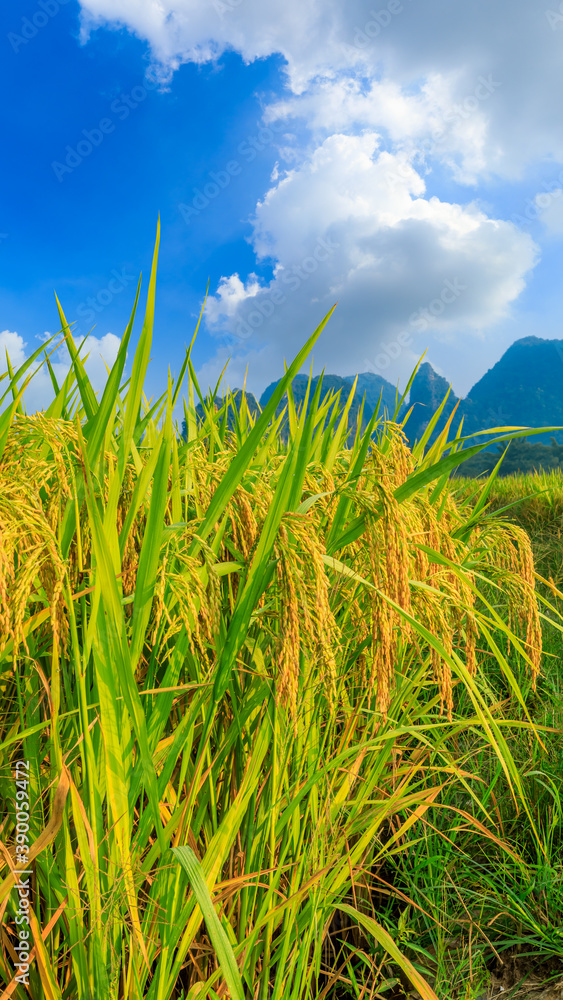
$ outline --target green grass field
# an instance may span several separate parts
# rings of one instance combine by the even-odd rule
[[[0,861],[1,979],[4,997],[63,1000],[185,1000],[220,997],[286,1000],[419,996],[427,1000],[483,997],[492,976],[563,975],[561,618],[560,479],[541,482],[543,499],[523,499],[537,481],[471,483],[449,479],[463,442],[447,443],[447,429],[430,449],[427,436],[410,452],[400,425],[375,418],[348,443],[347,407],[318,390],[298,414],[288,393],[289,440],[281,440],[275,409],[330,317],[312,334],[257,420],[230,399],[198,422],[195,406],[202,398],[188,350],[179,379],[152,405],[142,395],[151,346],[156,270],[156,250],[143,328],[128,381],[123,375],[133,316],[101,399],[93,392],[61,309],[61,327],[74,365],[63,386],[53,377],[53,404],[43,413],[27,417],[20,400],[25,381],[44,349],[6,380],[0,429],[0,794],[3,806]],[[184,381],[186,441],[171,420]],[[17,891],[21,870],[30,871],[30,895]]]

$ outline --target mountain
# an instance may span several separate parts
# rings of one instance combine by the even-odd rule
[[[252,393],[246,392],[247,407],[250,413],[255,416],[259,415],[260,409],[258,402]],[[238,407],[242,394],[242,390],[236,388],[232,393],[234,402]],[[196,412],[197,416],[200,420],[204,420],[205,414],[204,409],[201,403],[197,403]],[[214,402],[217,410],[221,409],[225,402],[225,397],[216,397]],[[230,430],[234,430],[234,421],[232,409],[228,413],[228,426]],[[182,438],[186,439],[186,422],[184,418],[182,422]]]
[[[563,426],[563,340],[548,340],[530,336],[516,341],[493,367],[472,388],[463,402],[464,433],[500,426],[520,425],[533,427],[550,426]],[[533,437],[536,442],[547,442],[552,435],[559,444],[563,443],[563,430]]]
[[[410,391],[408,404],[403,404],[400,415],[401,420],[406,414],[409,408],[414,407],[405,428],[408,439],[412,445],[421,438],[431,418],[447,394],[450,387],[446,379],[436,373],[429,363],[423,363],[419,368],[414,378]],[[431,437],[432,441],[442,431],[455,406],[459,401],[457,396],[450,390],[444,409]],[[460,424],[456,414],[455,425]]]
[[[452,433],[457,431],[463,416],[463,434],[468,435],[497,426],[563,426],[563,341],[542,339],[530,336],[516,341],[499,360],[472,388],[465,399],[460,399],[450,390],[443,412],[430,438],[431,443],[442,430],[457,403],[457,409],[452,425]],[[402,406],[398,419],[403,419],[409,408],[414,407],[404,429],[411,445],[421,438],[431,418],[448,392],[449,383],[426,362],[420,365],[411,387],[408,402]],[[368,373],[359,374],[356,394],[351,410],[349,425],[353,427],[361,398],[365,393],[364,426],[373,412],[381,392],[381,409],[392,415],[395,409],[395,387],[381,376]],[[345,400],[355,376],[324,375],[323,388],[343,389],[341,399]],[[297,405],[303,401],[308,380],[306,375],[298,375],[292,384]],[[558,444],[563,444],[563,430],[534,437],[534,442],[548,444],[552,436]],[[274,381],[262,394],[259,405],[263,408],[278,383]],[[313,379],[313,389],[319,380]]]
[[[386,411],[391,418],[395,410],[396,394],[396,388],[389,382],[380,375],[369,373],[362,373],[357,376],[358,380],[356,390],[356,395],[361,399],[365,394],[365,404],[372,414],[378,403],[381,394],[380,412]],[[353,384],[356,376],[345,376],[345,382]]]
[[[361,425],[364,430],[372,415],[381,395],[381,413],[385,409],[391,416],[395,408],[395,388],[381,376],[364,373],[358,376],[358,382],[348,416],[348,427],[350,432],[354,434],[357,424],[357,419],[364,394],[365,400]],[[331,392],[340,393],[340,410],[344,407],[349,396],[351,388],[356,376],[343,377],[334,375],[323,375],[322,392],[323,397]],[[292,391],[297,410],[304,402],[309,379],[307,375],[297,375],[292,382]],[[267,386],[260,398],[260,406],[263,410],[280,380]],[[287,404],[287,394],[284,394],[276,409],[276,416],[280,414]],[[317,386],[320,376],[312,378],[310,395],[311,399]]]
[[[441,431],[457,403],[450,436],[458,430],[462,417],[464,437],[498,426],[563,427],[563,340],[549,340],[532,336],[521,339],[512,344],[499,360],[472,388],[465,399],[460,399],[450,391],[439,421],[430,438],[431,443]],[[432,416],[448,392],[449,386],[447,379],[436,373],[429,363],[422,363],[411,385],[408,402],[401,407],[399,421],[413,407],[405,429],[410,445],[421,438]],[[380,414],[392,417],[395,410],[396,388],[382,376],[363,372],[359,376],[356,391],[350,410],[348,425],[351,432],[355,431],[360,406],[365,396],[362,424],[365,428],[381,396]],[[558,446],[563,445],[563,429],[531,437],[529,447],[511,446],[514,460],[531,468],[537,460],[547,468],[560,463]],[[323,376],[323,395],[331,391],[340,392],[340,408],[345,405],[355,376],[328,375]],[[279,381],[270,384],[263,392],[258,403],[252,394],[247,394],[249,408],[254,414],[265,407]],[[308,383],[308,375],[297,375],[291,383],[297,408],[303,403]],[[478,457],[481,463],[489,464],[496,452],[487,452],[487,456]],[[285,394],[276,411],[278,416],[288,401]],[[319,381],[318,376],[312,380],[312,395]],[[235,390],[235,400],[242,390]],[[218,399],[216,403],[220,407],[224,400]],[[481,436],[473,442],[487,440]],[[204,415],[200,405],[197,413]],[[538,449],[537,455],[530,447]]]
[[[380,412],[382,416],[385,411],[391,417],[395,410],[396,388],[380,376],[370,373],[359,374],[356,390],[348,416],[348,428],[351,433],[355,433],[357,419],[364,395],[365,400],[361,426],[364,430],[381,397]],[[356,375],[344,377],[333,375],[323,375],[323,397],[331,392],[340,393],[340,411],[346,405]],[[279,382],[279,379],[269,385],[261,395],[259,403],[251,392],[246,394],[249,411],[256,414],[263,410]],[[304,401],[309,380],[307,375],[298,375],[293,379],[292,388],[295,403],[298,410]],[[287,394],[284,394],[276,409],[276,417],[287,406]],[[204,411],[200,402],[195,409],[199,418],[203,419]],[[215,404],[219,410],[224,404],[224,397],[216,397]],[[319,376],[312,379],[311,398],[318,384]],[[235,403],[240,399],[241,389],[235,389],[233,395]],[[281,427],[282,436],[287,428],[287,417]],[[182,426],[182,437],[186,436],[185,420]],[[233,427],[232,412],[229,417],[229,428]]]
[[[563,426],[563,341],[526,337],[515,342],[500,359],[472,388],[465,399],[459,399],[451,390],[440,419],[430,438],[431,443],[443,428],[455,405],[459,403],[452,426],[452,432],[457,431],[463,416],[463,436],[500,426],[527,426],[533,428],[545,426]],[[445,397],[449,387],[447,380],[435,372],[429,363],[421,365],[413,381],[408,404],[403,406],[400,417],[404,417],[409,407],[415,404],[405,429],[410,443],[420,439],[431,417]],[[563,444],[563,430],[533,436],[533,442],[546,444],[553,438],[559,444]],[[481,437],[469,444],[488,439]]]

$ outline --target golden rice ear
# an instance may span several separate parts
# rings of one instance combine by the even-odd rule
[[[48,601],[53,642],[58,647],[59,640],[66,646],[68,626],[64,610],[63,587],[66,575],[66,565],[61,556],[57,537],[42,509],[39,498],[28,482],[3,482],[0,474],[0,653],[4,650],[8,642],[13,642],[13,657],[17,656],[19,648],[29,651],[23,627],[29,613],[29,605],[35,601],[43,605],[42,589]]]
[[[377,710],[381,712],[385,721],[391,700],[392,690],[394,683],[393,628],[395,621],[395,616],[387,603],[377,595],[373,608],[372,634],[373,638],[372,655],[373,655],[372,668],[369,680],[369,690],[373,690],[374,679],[377,679],[376,698]]]
[[[295,561],[292,557],[287,530],[284,524],[280,524],[276,546],[277,566],[277,575],[280,597],[280,633],[278,641],[276,699],[278,703],[287,707],[291,719],[296,720],[300,665],[300,637],[299,606],[295,578]]]
[[[237,491],[238,508],[239,512],[238,518],[233,515],[233,523],[239,547],[245,559],[247,559],[254,546],[258,532],[258,525],[254,511],[249,500],[249,495],[239,487]]]
[[[301,621],[301,629],[306,641],[307,654],[316,663],[319,676],[323,683],[331,711],[336,708],[336,652],[340,646],[342,638],[331,607],[329,589],[329,581],[323,557],[327,553],[321,535],[310,514],[295,514],[291,518],[292,532],[305,557],[301,562],[302,585],[299,589]]]
[[[452,496],[446,495],[438,510],[431,506],[424,491],[399,505],[394,494],[416,467],[401,427],[388,422],[380,447],[373,445],[354,489],[348,489],[354,510],[365,513],[366,530],[362,539],[348,547],[350,564],[381,593],[355,591],[344,616],[358,645],[371,633],[371,652],[357,657],[356,670],[385,716],[392,698],[399,643],[415,642],[412,626],[385,602],[386,596],[441,637],[448,652],[455,642],[463,649],[469,674],[476,673],[478,625],[475,615],[474,576],[467,570],[464,576],[432,560],[419,544],[425,545],[461,566],[468,548],[451,536],[460,519]],[[332,583],[323,559],[325,534],[340,501],[339,487],[350,473],[350,452],[340,453],[328,473],[319,462],[311,462],[305,473],[303,494],[321,496],[305,515],[286,512],[277,547],[278,566],[279,618],[277,623],[278,697],[295,719],[298,703],[300,653],[316,663],[331,709],[335,709],[339,662],[350,639],[337,623],[333,601],[347,592],[345,583]],[[154,639],[165,618],[167,637],[186,624],[192,650],[206,656],[215,635],[221,611],[221,582],[214,567],[217,557],[204,544],[194,565],[176,542],[168,546],[157,575],[150,631]],[[74,423],[38,416],[18,419],[11,430],[2,464],[3,472],[13,479],[23,460],[29,480],[35,484],[34,502],[42,512],[43,524],[55,528],[62,501],[71,496],[79,447]],[[541,657],[541,631],[534,585],[533,557],[527,534],[513,525],[497,524],[495,531],[495,563],[505,575],[509,624],[513,627],[514,609],[531,655],[534,687]],[[249,566],[274,494],[277,460],[261,475],[259,487],[239,484],[227,506],[232,544]],[[239,445],[230,433],[210,457],[210,438],[194,442],[185,469],[193,511],[192,535],[226,472]],[[25,604],[33,583],[19,570],[17,580],[5,541],[0,550],[0,596],[4,610],[10,602],[16,614],[0,610],[2,633],[15,638],[21,633]],[[66,643],[67,622],[62,595],[64,571],[54,551],[43,563],[41,580],[50,596],[53,636]],[[121,572],[123,596],[134,594],[140,547],[147,519],[142,505],[124,545]],[[66,570],[74,581],[89,563],[91,539],[86,517],[79,537],[72,542]],[[451,669],[433,652],[427,651],[440,691],[442,708],[452,711]],[[115,524],[121,532],[136,475],[131,464],[124,471]],[[442,595],[439,608],[412,590],[411,581],[427,582]],[[106,502],[117,457],[107,454],[103,480],[97,486]],[[174,621],[168,610],[167,587],[177,603]],[[219,558],[223,561],[233,558],[223,540]],[[263,592],[257,605],[262,612],[272,598]],[[234,573],[231,585],[236,600],[238,576]],[[203,588],[200,577],[205,566],[207,583]],[[41,503],[37,505],[37,491],[42,491]]]
[[[534,559],[529,536],[525,530],[512,522],[500,520],[492,523],[485,538],[489,544],[485,546],[484,559],[489,569],[498,579],[508,599],[506,605],[509,628],[512,632],[517,621],[521,632],[525,630],[525,643],[531,665],[533,690],[535,691],[537,679],[540,670],[542,651],[542,634],[539,610],[535,587]],[[510,636],[507,643],[510,652]]]
[[[61,726],[42,724],[34,780],[45,803],[61,758],[72,772],[71,795],[60,819],[66,852],[51,852],[55,881],[45,866],[37,866],[38,894],[47,913],[58,905],[51,885],[79,886],[58,934],[45,937],[44,971],[55,982],[92,974],[92,993],[104,997],[121,974],[104,957],[105,939],[116,941],[131,960],[121,982],[169,976],[158,958],[176,953],[184,992],[217,980],[217,958],[207,946],[198,908],[167,868],[166,844],[188,842],[200,861],[209,909],[228,901],[221,923],[238,925],[237,940],[249,935],[271,900],[261,955],[255,962],[249,949],[235,960],[250,987],[258,972],[264,988],[282,950],[277,991],[281,996],[298,969],[304,970],[301,993],[311,986],[323,936],[330,939],[325,905],[352,893],[369,909],[372,890],[355,893],[374,856],[384,862],[389,835],[400,848],[419,841],[411,822],[423,823],[438,794],[467,778],[448,748],[466,728],[476,729],[473,709],[451,727],[435,725],[437,712],[454,717],[454,683],[462,677],[479,707],[484,745],[494,750],[531,820],[515,761],[502,742],[484,688],[466,682],[481,667],[477,638],[488,617],[475,600],[489,569],[497,606],[504,598],[538,657],[541,646],[531,551],[526,535],[500,524],[490,530],[496,545],[487,547],[487,529],[472,531],[470,545],[455,536],[466,524],[447,490],[435,501],[435,484],[396,496],[416,466],[400,428],[388,422],[377,445],[370,436],[338,451],[319,425],[301,438],[280,483],[284,487],[294,471],[303,488],[278,488],[288,453],[275,427],[260,439],[225,433],[218,419],[207,421],[204,440],[189,420],[189,440],[167,456],[169,411],[161,437],[152,417],[139,416],[140,378],[130,404],[118,405],[109,454],[99,432],[94,467],[87,468],[88,430],[77,449],[77,427],[70,421],[16,419],[0,469],[0,633],[41,657],[51,644],[53,703],[61,704]],[[77,532],[63,561],[59,544],[62,518],[76,499]],[[300,905],[313,932],[315,955],[308,961],[298,911]],[[131,499],[152,456],[159,471],[143,477],[144,491],[133,518]],[[248,582],[264,585],[254,607],[239,599]],[[15,699],[6,733],[21,735],[21,705]],[[130,600],[141,574],[142,629]],[[39,607],[45,617],[39,633],[24,631]],[[80,576],[81,594],[64,606],[66,592]],[[226,635],[232,681],[220,668]],[[269,712],[268,681],[274,681],[278,713]],[[68,661],[57,655],[66,642],[67,614],[71,624]],[[35,720],[26,701],[24,724],[32,737]],[[89,496],[82,504],[74,491],[86,482]],[[371,921],[382,947],[390,935]],[[122,450],[123,413],[132,414]],[[150,548],[151,573],[138,560]],[[26,662],[10,683],[30,676]],[[272,550],[270,526],[278,525]]]
[[[520,626],[526,625],[526,642],[532,663],[532,685],[535,692],[537,679],[540,669],[542,650],[542,633],[537,600],[535,593],[535,582],[534,559],[530,539],[525,530],[516,525],[512,525],[513,533],[517,544],[518,556],[518,564],[517,577],[521,584],[522,601],[520,605],[519,622]]]

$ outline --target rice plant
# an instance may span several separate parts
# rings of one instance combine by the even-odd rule
[[[523,872],[526,863],[505,837],[464,747],[485,746],[542,856],[546,845],[510,744],[514,730],[540,741],[511,665],[510,650],[525,664],[533,687],[541,669],[542,633],[529,536],[513,522],[484,516],[485,499],[469,506],[455,498],[448,475],[462,459],[462,438],[409,449],[400,423],[377,416],[349,438],[347,401],[322,393],[322,380],[298,413],[289,388],[330,317],[330,312],[300,351],[259,416],[227,392],[219,410],[205,402],[188,351],[178,377],[152,405],[144,397],[155,304],[157,239],[143,325],[128,380],[123,375],[139,296],[100,400],[95,395],[60,304],[61,333],[72,359],[71,372],[59,387],[52,368],[53,401],[45,412],[27,416],[21,396],[44,347],[8,378],[0,422],[0,793],[3,804],[0,899],[2,996],[75,1000],[187,1000],[210,997],[299,1000],[341,996],[362,974],[372,993],[404,978],[427,1000],[438,996],[425,977],[428,967],[407,936],[400,947],[391,932],[390,907],[410,905],[437,929],[442,917],[389,881],[390,863],[411,851],[431,824],[455,852],[487,844]],[[31,875],[29,987],[15,980],[17,935],[15,766],[29,760],[29,867]],[[491,659],[513,693],[523,718],[507,719],[488,682]],[[185,379],[185,441],[171,419]],[[282,441],[276,408],[287,390],[288,435]]]

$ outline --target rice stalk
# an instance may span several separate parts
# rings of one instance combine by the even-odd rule
[[[13,762],[23,753],[33,758],[32,809],[37,830],[47,828],[54,784],[65,774],[70,788],[58,830],[34,859],[33,928],[46,936],[30,975],[33,996],[55,989],[64,997],[164,1000],[226,993],[225,961],[231,983],[240,975],[247,996],[316,998],[335,912],[359,923],[375,947],[389,948],[379,909],[382,864],[409,847],[409,832],[430,823],[455,787],[471,792],[473,813],[464,813],[465,847],[484,840],[513,857],[456,749],[461,734],[478,730],[528,814],[527,795],[503,733],[508,723],[491,697],[486,674],[492,656],[517,686],[497,639],[506,637],[514,650],[526,650],[534,686],[541,666],[542,639],[532,556],[527,534],[502,519],[482,522],[464,507],[446,481],[457,456],[442,440],[443,452],[409,451],[401,425],[374,416],[352,441],[338,415],[338,399],[323,400],[321,380],[300,413],[288,393],[288,436],[282,440],[276,407],[325,324],[309,339],[257,420],[230,394],[198,421],[193,400],[201,395],[188,353],[180,375],[188,378],[187,441],[173,434],[172,414],[181,384],[171,384],[155,405],[142,400],[154,317],[155,256],[143,329],[133,361],[133,378],[122,384],[132,319],[100,402],[92,390],[61,308],[61,322],[72,360],[71,374],[46,413],[29,417],[19,410],[10,415],[0,462],[0,651],[3,703],[0,726],[3,864],[0,905],[4,905],[0,974],[7,989],[13,972],[14,908],[7,870],[14,859],[15,811],[9,804]],[[197,900],[170,849],[188,847],[197,859]],[[200,900],[221,951],[218,956],[204,930]]]

